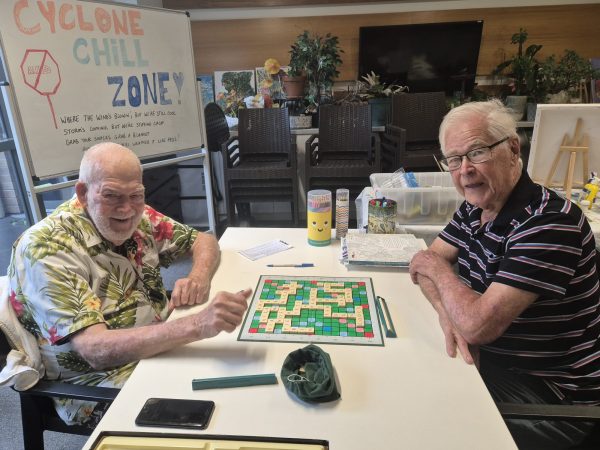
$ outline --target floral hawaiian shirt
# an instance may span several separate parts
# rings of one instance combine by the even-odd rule
[[[190,250],[198,232],[169,218],[146,206],[140,223],[130,239],[117,248],[101,236],[75,196],[60,206],[50,215],[26,231],[14,244],[8,274],[10,282],[10,302],[23,326],[37,338],[46,372],[45,378],[80,384],[110,387],[122,387],[136,363],[99,371],[93,369],[72,347],[69,337],[80,330],[94,324],[105,323],[109,329],[137,327],[165,320],[168,313],[168,300],[162,281],[159,266],[168,267],[172,261]],[[76,400],[59,399],[55,402],[60,416],[67,423],[82,423],[90,419],[96,403]]]

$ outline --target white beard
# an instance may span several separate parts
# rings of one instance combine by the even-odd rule
[[[110,225],[110,218],[102,215],[99,210],[99,205],[97,206],[90,202],[87,207],[88,213],[99,232],[105,239],[116,245],[121,245],[132,236],[138,225],[144,212],[134,215],[131,227],[127,230],[119,231],[113,230]],[[120,217],[120,219],[124,219],[132,217],[131,215],[127,217]]]

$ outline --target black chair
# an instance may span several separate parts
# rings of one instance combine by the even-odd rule
[[[594,422],[594,426],[589,436],[579,445],[575,446],[572,450],[596,450],[600,449],[600,406],[565,405],[531,404],[497,403],[496,405],[503,418],[508,419],[543,420],[562,420],[570,422],[583,421]]]
[[[319,109],[319,133],[310,137],[305,144],[306,174],[306,190],[325,189],[332,191],[333,197],[337,188],[349,188],[351,201],[357,197],[366,186],[370,186],[369,174],[381,172],[380,165],[380,140],[377,134],[372,132],[370,108],[368,103],[345,102],[338,104],[321,105]]]
[[[57,381],[40,380],[36,385],[25,391],[18,391],[20,399],[24,450],[44,450],[44,430],[86,436],[91,434],[93,429],[84,425],[66,425],[55,411],[52,398],[59,397],[101,402],[110,404],[119,392],[119,389],[71,384]],[[7,356],[11,349],[11,345],[4,333],[0,331],[0,368],[4,367]]]
[[[224,112],[218,104],[214,103],[208,103],[204,109],[204,116],[207,135],[207,139],[206,146],[209,152],[220,152],[222,143],[226,142],[230,137],[230,133]]]
[[[262,108],[248,109],[239,109],[238,136],[229,139],[221,145],[223,160],[228,219],[230,225],[234,223],[236,206],[257,202],[270,202],[281,201],[290,202],[293,225],[298,225],[298,183],[296,145],[290,131],[288,111],[286,108]]]
[[[206,133],[206,147],[208,151],[216,154],[221,151],[221,145],[230,138],[230,133],[228,124],[224,112],[218,104],[214,103],[208,103],[204,109],[204,114]],[[212,176],[212,188],[215,200],[218,202],[223,200],[223,196],[219,189],[214,164],[211,164]]]
[[[386,171],[392,172],[401,167],[411,171],[438,171],[439,169],[434,157],[441,158],[441,152],[438,137],[440,124],[447,111],[445,92],[428,92],[426,93],[403,93],[395,94],[392,99],[392,117],[391,124],[386,125],[382,147],[385,153]],[[400,145],[403,140],[406,145]],[[403,139],[402,130],[405,134]]]

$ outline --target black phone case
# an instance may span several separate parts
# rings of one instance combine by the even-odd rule
[[[207,428],[213,413],[215,406],[214,401],[178,399],[150,398],[146,402],[135,420],[136,425],[145,426],[197,429],[203,430]]]

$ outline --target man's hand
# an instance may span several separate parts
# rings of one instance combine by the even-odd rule
[[[472,354],[472,351],[477,353],[477,347],[470,348],[467,342],[456,330],[445,313],[443,313],[439,315],[439,322],[445,337],[446,347],[447,354],[452,358],[456,358],[456,349],[458,348],[465,362],[469,364],[474,364],[478,354]]]
[[[422,275],[432,280],[444,270],[452,271],[452,268],[447,260],[431,250],[423,250],[416,253],[411,260],[409,270],[413,283],[418,285],[418,279],[417,275]]]
[[[210,278],[205,279],[187,277],[176,280],[169,304],[169,312],[175,308],[189,305],[202,304],[207,301],[210,289]]]
[[[235,294],[222,291],[215,296],[205,309],[196,314],[196,322],[200,332],[199,339],[204,339],[216,336],[222,331],[233,332],[242,321],[244,314],[247,308],[247,300],[252,292],[252,288],[248,288]]]

